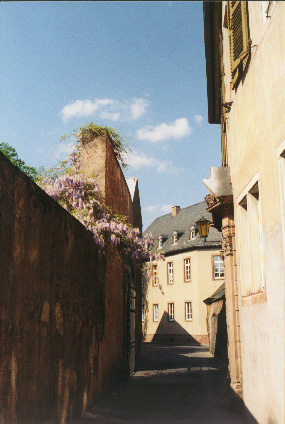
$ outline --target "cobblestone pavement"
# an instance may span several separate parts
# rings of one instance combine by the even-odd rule
[[[138,366],[138,370],[132,377],[116,386],[108,395],[75,424],[132,423],[146,423],[153,424],[157,423],[230,424],[251,423],[255,421],[247,421],[244,410],[234,411],[229,408],[229,389],[226,383],[227,367],[221,362],[212,357],[208,352],[207,348],[202,346],[164,346],[152,344],[144,344],[142,350]]]

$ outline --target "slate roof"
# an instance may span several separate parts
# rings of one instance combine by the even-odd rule
[[[145,230],[143,234],[151,233],[154,240],[154,250],[162,253],[166,255],[189,249],[190,250],[197,248],[221,247],[221,232],[210,226],[209,235],[206,242],[200,238],[195,222],[204,216],[206,218],[211,221],[212,217],[210,213],[206,211],[207,205],[205,201],[180,209],[176,216],[172,217],[172,213],[156,218],[150,226]],[[196,238],[193,240],[189,240],[190,227],[194,226],[196,230]],[[175,231],[182,234],[178,236],[178,241],[176,244],[172,244],[172,233]],[[161,249],[158,249],[158,236],[165,236]]]
[[[203,301],[204,303],[209,304],[210,304],[219,300],[225,297],[225,283],[223,283],[212,295]]]

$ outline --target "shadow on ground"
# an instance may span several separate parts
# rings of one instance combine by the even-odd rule
[[[227,379],[227,366],[222,362],[212,357],[208,352],[208,348],[204,346],[165,346],[149,344],[144,344],[138,363],[138,369],[132,377],[116,386],[107,396],[96,405],[81,419],[73,422],[74,424],[105,423],[147,423],[152,424],[159,423],[228,424],[257,423],[245,410],[241,405],[233,408],[230,401],[231,395]]]

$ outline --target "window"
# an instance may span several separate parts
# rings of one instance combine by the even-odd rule
[[[168,320],[170,321],[174,321],[174,303],[169,303],[168,306]]]
[[[191,281],[191,263],[190,258],[186,258],[185,260],[184,258],[184,278],[185,282],[187,282]]]
[[[158,321],[158,304],[153,304],[153,321]]]
[[[145,320],[145,307],[146,306],[142,305],[142,322],[146,321]]]
[[[161,249],[162,247],[163,242],[162,244],[162,238],[160,235],[158,238],[158,249]]]
[[[178,240],[177,232],[173,232],[172,237],[172,244],[176,244]]]
[[[247,61],[250,55],[250,50],[249,31],[248,22],[247,1],[228,1],[228,16],[229,22],[228,26],[229,30],[230,56],[231,66],[232,88],[235,88],[238,84],[247,63]]]
[[[186,303],[185,301],[185,317],[186,321],[192,321],[192,302],[187,301]]]
[[[189,240],[194,240],[196,237],[195,231],[195,227],[193,225],[190,229],[189,238]]]
[[[239,241],[240,250],[241,292],[244,297],[264,292],[264,278],[263,265],[261,219],[259,192],[259,185],[255,178],[247,187],[238,199]]]
[[[213,256],[213,273],[214,279],[217,279],[224,278],[224,267],[222,258],[219,256]]]
[[[167,265],[168,280],[168,284],[173,284],[174,282],[174,275],[173,262],[168,262]]]
[[[158,284],[157,266],[158,265],[153,265],[152,270],[152,282],[153,286],[157,286]]]

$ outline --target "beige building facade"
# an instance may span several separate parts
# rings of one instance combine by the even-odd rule
[[[221,244],[221,234],[212,227],[206,242],[200,238],[195,222],[203,216],[210,218],[210,214],[206,210],[206,203],[202,202],[184,209],[174,207],[172,213],[156,219],[145,232],[152,234],[155,243],[154,247],[156,252],[164,254],[164,259],[148,263],[145,268],[143,288],[143,311],[142,315],[144,340],[148,342],[177,343],[195,343],[208,344],[207,319],[207,308],[203,300],[212,294],[224,282],[224,269],[222,260],[220,256]]]
[[[232,388],[243,398],[246,407],[258,423],[284,423],[284,390],[285,304],[284,299],[285,263],[284,259],[285,149],[285,3],[276,1],[234,2],[204,2],[205,35],[209,113],[209,123],[221,123],[222,157],[223,168],[211,168],[211,178],[204,180],[211,193],[207,200],[216,227],[222,229],[225,270],[229,351]]]

